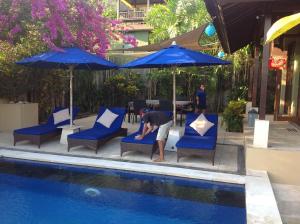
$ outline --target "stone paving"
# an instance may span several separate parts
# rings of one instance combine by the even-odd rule
[[[300,186],[281,184],[272,184],[273,189],[277,202],[280,213],[283,220],[283,223],[288,224],[299,224],[300,222],[300,213],[299,215],[300,207]]]
[[[268,144],[270,148],[274,150],[278,149],[279,150],[300,151],[300,127],[295,124],[285,121],[272,121],[272,119],[270,123],[269,134],[269,140]],[[245,128],[244,132],[245,138],[245,143],[249,145],[252,145],[253,141],[253,133],[254,129],[252,128]]]
[[[269,140],[268,144],[270,149],[275,150],[287,151],[296,152],[300,151],[300,127],[292,123],[285,121],[273,121],[271,115],[266,118],[270,121]],[[300,224],[300,186],[275,183],[272,183],[272,186],[274,193],[278,206],[284,224]],[[245,143],[246,145],[251,147],[253,143],[253,128],[248,128],[245,120],[245,131],[244,129]],[[299,173],[299,169],[294,171]]]
[[[220,125],[218,133],[218,141],[215,158],[215,164],[213,167],[209,158],[201,157],[191,157],[181,158],[178,164],[176,160],[176,152],[166,151],[166,160],[165,165],[194,168],[214,171],[218,171],[232,173],[241,173],[244,169],[242,161],[243,161],[243,149],[242,147],[244,140],[243,134],[239,133],[227,134]],[[30,151],[49,153],[70,155],[88,157],[103,158],[116,160],[131,161],[146,163],[152,163],[152,161],[148,155],[135,152],[128,152],[123,154],[123,157],[120,157],[120,142],[121,138],[116,138],[111,140],[104,145],[100,147],[97,154],[92,150],[82,147],[75,148],[68,152],[66,145],[59,144],[59,139],[55,139],[46,143],[42,144],[40,150],[38,147],[27,142],[23,142],[17,143],[16,147],[13,147],[13,138],[12,133],[2,132],[0,135],[0,146],[7,148]],[[83,129],[89,128],[94,124],[95,116],[85,118],[74,121],[76,125],[83,126]],[[128,123],[126,118],[122,126],[128,128],[128,134],[132,133],[139,128],[137,123]],[[183,132],[183,128],[181,126],[181,132]]]

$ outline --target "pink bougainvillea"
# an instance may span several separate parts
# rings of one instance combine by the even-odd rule
[[[124,35],[124,28],[120,22],[103,16],[104,7],[101,4],[93,5],[86,0],[0,0],[0,39],[14,43],[16,43],[30,25],[36,27],[39,31],[42,40],[50,49],[58,50],[65,46],[76,45],[95,53],[99,55],[104,55],[110,47],[110,40],[123,40],[123,42],[135,46],[137,45],[136,39],[132,36],[128,36]]]

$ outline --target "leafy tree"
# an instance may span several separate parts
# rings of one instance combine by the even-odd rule
[[[0,96],[8,99],[12,101],[20,101],[38,102],[40,105],[40,114],[42,119],[54,106],[67,106],[69,92],[68,83],[68,77],[65,70],[45,70],[33,69],[22,66],[16,65],[15,62],[23,58],[51,49],[60,51],[65,46],[76,45],[99,55],[104,55],[112,41],[123,41],[130,44],[135,45],[136,43],[135,39],[130,36],[125,36],[122,32],[123,26],[120,21],[115,20],[112,11],[103,7],[97,0],[0,0]],[[80,101],[83,105],[84,109],[90,108],[90,104]],[[91,89],[89,89],[89,103],[91,100]]]
[[[104,16],[104,7],[99,3],[92,0],[87,1],[81,0],[0,0],[0,40],[7,40],[11,43],[17,43],[28,31],[28,26],[35,26],[39,32],[41,40],[46,43],[47,46],[52,49],[60,50],[60,47],[68,45],[78,45],[83,48],[101,55],[105,54],[110,44],[111,39],[117,40],[122,39],[128,44],[136,45],[136,40],[130,36],[126,36],[119,30],[123,29],[121,22]]]
[[[77,71],[76,74],[74,93],[74,103],[80,107],[80,111],[85,112],[97,112],[101,102],[103,102],[103,92],[98,87],[95,81],[95,75],[104,75],[102,74],[94,74],[97,72],[91,73],[88,71]]]
[[[141,75],[129,73],[130,74],[123,75],[125,74],[118,74],[110,77],[104,82],[103,89],[103,103],[104,105],[113,106],[126,106],[127,102],[137,98],[144,95],[145,85],[144,87],[143,81]]]
[[[26,56],[33,54],[39,53],[41,51],[46,49],[46,46],[39,40],[39,35],[35,29],[31,26],[30,36],[25,37],[21,38],[19,42],[13,46],[9,42],[5,41],[0,41],[0,95],[4,96],[13,101],[17,101],[19,96],[25,93],[30,89],[32,85],[31,78],[35,70],[16,65],[15,62]]]
[[[199,27],[201,25],[206,23],[210,21],[209,13],[206,10],[205,4],[203,0],[167,0],[165,5],[159,4],[152,6],[146,18],[146,22],[153,27],[153,30],[150,38],[150,42],[158,42],[170,38],[174,37],[178,35],[192,30]]]
[[[223,115],[223,119],[222,123],[225,123],[226,129],[227,131],[232,132],[243,132],[243,115],[245,108],[246,102],[243,100],[239,100],[237,101],[230,101],[224,111]]]

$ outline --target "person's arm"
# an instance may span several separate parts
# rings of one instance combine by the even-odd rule
[[[198,97],[200,96],[196,96],[196,104],[199,105],[200,98]]]
[[[147,127],[145,131],[143,129],[142,137],[143,135],[143,137],[147,135],[153,130],[153,126],[149,123],[147,123],[146,126]]]
[[[150,123],[145,123],[143,129],[142,134],[137,136],[136,137],[137,140],[141,140],[142,139],[147,135],[153,130],[153,126],[150,125]]]

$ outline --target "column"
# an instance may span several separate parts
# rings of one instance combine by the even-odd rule
[[[286,90],[286,86],[287,70],[285,69],[283,69],[281,75],[280,94],[279,111],[279,115],[283,115],[284,114],[285,98]]]
[[[150,8],[150,0],[147,0],[147,14]]]
[[[268,81],[268,75],[269,71],[268,66],[268,61],[270,57],[270,44],[265,44],[263,47],[263,53],[261,75],[261,83],[260,98],[259,115],[259,119],[264,120],[265,120],[266,108],[267,91]],[[267,32],[271,26],[272,24],[271,16],[269,15],[265,15],[264,28],[264,41],[266,38]]]
[[[117,4],[116,8],[117,12],[117,19],[119,19],[120,15],[119,16],[120,12],[120,0],[117,0]]]

